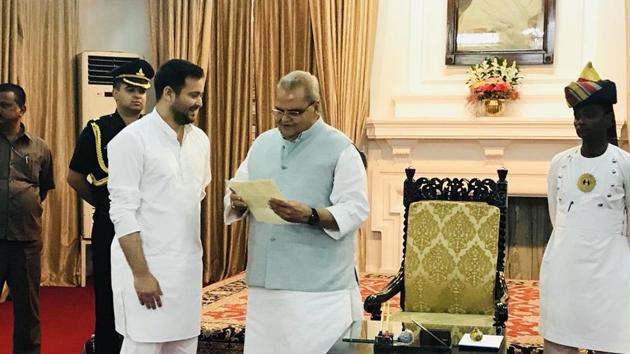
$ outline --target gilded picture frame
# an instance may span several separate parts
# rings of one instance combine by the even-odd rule
[[[487,57],[496,56],[506,58],[510,61],[516,60],[519,65],[546,64],[552,64],[554,59],[555,15],[555,0],[448,0],[447,37],[445,64],[450,65],[470,65],[477,64]]]

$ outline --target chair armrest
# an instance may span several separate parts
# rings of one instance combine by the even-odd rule
[[[508,302],[509,298],[507,284],[503,272],[497,272],[497,278],[495,292],[495,306],[494,325],[497,329],[497,333],[502,332],[505,327],[505,323],[508,319]]]
[[[506,303],[500,302],[495,305],[495,309],[494,322],[493,326],[497,328],[497,334],[502,334],[502,333],[505,328],[505,322],[507,321],[508,317],[508,304]]]
[[[371,320],[380,320],[381,316],[381,304],[387,301],[393,297],[400,292],[401,292],[404,286],[403,270],[401,269],[395,277],[388,284],[382,291],[375,294],[369,295],[366,299],[364,303],[364,310],[371,314]]]
[[[495,302],[500,302],[507,303],[509,299],[507,283],[505,279],[504,272],[500,271],[496,271],[495,292]]]

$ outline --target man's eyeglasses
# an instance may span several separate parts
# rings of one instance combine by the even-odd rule
[[[280,119],[285,116],[289,117],[291,119],[296,119],[298,118],[307,111],[310,107],[314,105],[318,101],[313,101],[307,106],[303,109],[282,110],[276,107],[272,108],[272,112],[275,117],[275,118]]]

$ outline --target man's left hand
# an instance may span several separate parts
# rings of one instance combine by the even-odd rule
[[[270,199],[268,204],[271,209],[279,216],[283,219],[289,222],[296,223],[307,223],[311,214],[311,208],[305,204],[301,202],[297,201],[285,201],[274,198]]]

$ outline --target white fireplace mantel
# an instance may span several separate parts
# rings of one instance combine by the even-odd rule
[[[580,140],[576,137],[572,118],[551,119],[508,117],[477,117],[473,118],[453,119],[448,118],[440,119],[376,119],[368,120],[366,127],[368,139],[388,139],[441,140],[445,139],[452,140],[537,140],[573,142]],[[622,123],[617,127],[620,131]]]

